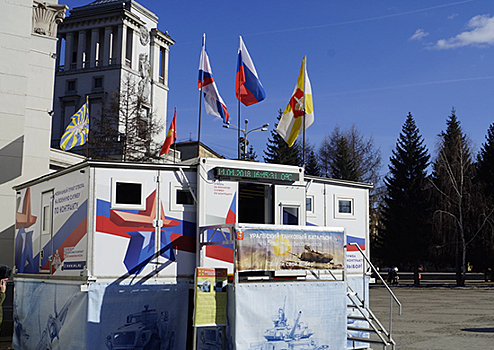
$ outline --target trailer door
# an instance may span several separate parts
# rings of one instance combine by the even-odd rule
[[[274,200],[275,207],[274,211],[275,215],[275,225],[305,225],[306,218],[305,207],[305,187],[292,185],[288,186],[282,185],[275,185],[275,202]]]
[[[52,249],[53,227],[53,204],[54,194],[52,190],[42,193],[42,202],[40,228],[41,235],[40,235],[39,258],[39,263],[40,273],[50,273],[51,269],[52,257]]]

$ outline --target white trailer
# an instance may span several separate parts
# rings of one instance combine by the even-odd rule
[[[190,316],[193,308],[192,297],[195,268],[201,266],[226,267],[236,285],[229,294],[229,327],[225,338],[230,349],[255,349],[255,342],[247,346],[238,326],[247,322],[239,318],[239,310],[248,306],[236,304],[241,294],[256,299],[255,285],[261,276],[271,284],[260,284],[260,289],[269,286],[275,295],[283,295],[292,303],[301,298],[300,292],[316,297],[331,292],[339,306],[326,302],[324,310],[339,314],[346,331],[325,348],[341,349],[347,338],[347,316],[346,296],[348,284],[367,301],[368,287],[364,258],[353,242],[369,257],[368,192],[372,185],[304,176],[302,167],[208,158],[200,158],[191,162],[172,165],[86,161],[65,170],[39,178],[15,187],[17,198],[15,253],[15,322],[14,345],[16,349],[52,349],[58,344],[60,349],[184,349],[192,347]],[[266,269],[263,273],[238,269],[236,255],[239,251],[236,232],[248,229],[275,230],[277,235],[292,230],[311,233],[321,241],[342,239],[341,247],[347,245],[346,253],[341,253],[340,266],[321,259],[329,272],[313,274],[314,268]],[[285,253],[300,260],[303,252],[322,253],[302,242],[298,250],[291,246]],[[217,334],[201,329],[195,347],[207,349],[215,348],[201,334]],[[228,227],[232,234],[226,239],[216,239],[211,234],[215,227]],[[291,348],[318,349],[315,341],[296,342],[294,337]],[[306,315],[298,315],[297,328],[301,326]],[[332,254],[340,254],[339,244]]]

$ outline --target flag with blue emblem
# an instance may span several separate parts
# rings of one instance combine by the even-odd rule
[[[78,111],[72,116],[71,121],[67,127],[65,132],[62,136],[60,143],[60,148],[65,151],[67,151],[74,147],[83,145],[87,142],[89,130],[89,108],[88,97],[86,97],[86,101]]]

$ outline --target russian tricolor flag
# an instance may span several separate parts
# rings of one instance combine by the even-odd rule
[[[207,114],[217,116],[223,119],[224,123],[229,123],[229,114],[225,105],[219,93],[215,82],[207,53],[205,47],[205,34],[203,37],[203,44],[200,58],[198,84],[198,89],[204,93],[204,97]]]
[[[253,63],[249,54],[244,44],[241,35],[238,53],[238,57],[236,79],[236,98],[240,100],[244,105],[248,106],[263,101],[266,95],[263,87],[260,81]]]

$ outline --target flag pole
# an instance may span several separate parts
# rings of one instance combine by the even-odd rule
[[[306,56],[304,56],[304,65],[303,86],[304,90],[303,109],[303,126],[302,124],[303,130],[303,148],[302,152],[303,160],[302,164],[305,169],[305,137],[306,139],[305,133],[306,127],[305,129],[306,117],[306,108],[305,110],[306,102],[306,88],[305,84],[306,84],[305,80],[306,70]]]
[[[238,144],[237,150],[238,156],[239,161],[240,159],[240,121],[241,103],[240,84],[240,77],[237,77],[238,83],[237,89],[238,93],[238,122],[237,120]],[[239,47],[240,49],[241,41],[241,37],[239,37]],[[240,62],[238,63],[239,67],[239,71],[240,69]],[[239,73],[240,75],[240,70]]]
[[[199,106],[199,110],[198,131],[198,138],[197,153],[197,157],[199,157],[200,153],[200,144],[201,128],[201,124],[202,104],[203,93],[202,90],[203,90],[204,72],[202,72],[200,93]],[[203,33],[201,59],[203,59],[203,55],[205,48],[205,33]]]
[[[88,130],[86,138],[86,160],[90,159],[89,158],[89,144],[90,126],[88,122]],[[89,99],[87,95],[86,96],[86,116],[90,115],[89,114]],[[89,122],[89,119],[88,120]]]

